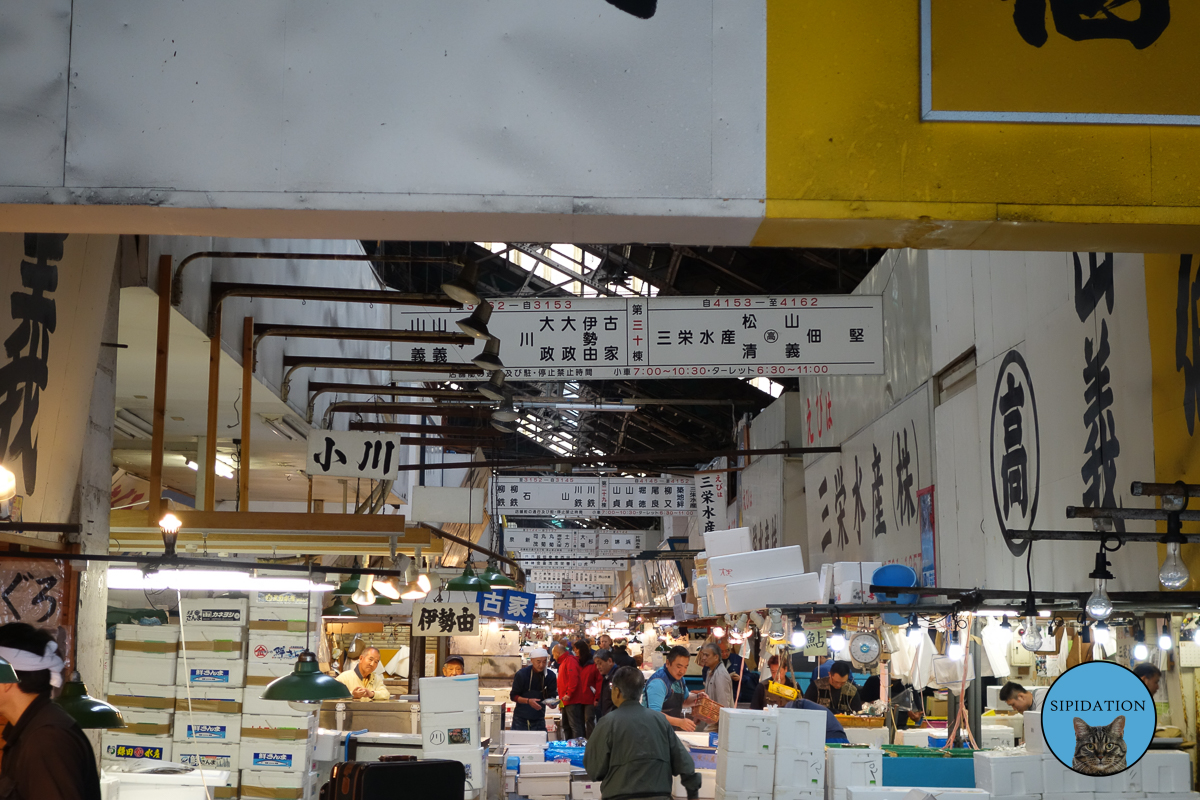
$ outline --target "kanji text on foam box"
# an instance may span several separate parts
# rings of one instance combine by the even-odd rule
[[[188,766],[209,769],[218,769],[236,771],[240,769],[240,749],[238,744],[194,740],[186,742],[175,742],[173,760]]]
[[[295,772],[308,772],[310,768],[311,745],[307,742],[292,743],[244,739],[240,745],[241,767],[262,771]]]
[[[248,599],[183,599],[180,604],[180,613],[185,624],[197,624],[222,625],[236,627],[245,627],[248,621]]]
[[[185,667],[185,661],[181,658],[177,663],[176,682],[181,685],[186,683],[192,686],[211,686],[225,688],[242,688],[244,684],[246,662],[220,659],[188,659]]]
[[[176,715],[173,734],[176,742],[186,742],[190,741],[235,744],[240,742],[241,720],[239,715],[180,712]]]
[[[250,632],[247,659],[249,663],[285,663],[293,666],[300,654],[308,649],[307,635],[303,633],[269,632],[256,632]]]
[[[173,750],[173,742],[171,736],[141,736],[126,733],[122,730],[104,730],[101,736],[101,756],[104,761],[126,761],[136,759],[147,759],[168,761],[172,760]]]
[[[708,575],[710,586],[720,586],[764,579],[804,574],[802,551],[799,545],[710,558],[708,562]]]
[[[467,711],[432,713],[422,710],[420,721],[422,736],[422,746],[427,749],[432,748],[448,749],[478,747],[480,742],[479,731],[479,714],[473,709]]]

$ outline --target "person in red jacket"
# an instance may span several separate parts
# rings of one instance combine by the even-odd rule
[[[595,706],[603,682],[603,678],[594,662],[594,654],[589,644],[584,638],[575,643],[574,647],[580,668],[580,681],[581,687],[579,703],[583,704],[582,712],[584,736],[590,737],[596,725]]]
[[[561,727],[566,740],[584,736],[582,711],[577,698],[581,696],[580,666],[577,658],[570,648],[569,643],[564,640],[553,647],[553,656],[558,666],[557,681],[559,695],[562,705]],[[574,727],[578,716],[578,728]]]

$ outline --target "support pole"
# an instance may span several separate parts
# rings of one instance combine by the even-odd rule
[[[172,259],[170,255],[161,255],[158,264],[158,300],[155,381],[153,405],[149,510],[156,520],[161,510],[162,475],[164,455],[166,394],[167,388],[170,323],[170,302],[172,271]]]
[[[219,397],[221,342],[221,312],[218,306],[213,313],[214,332],[210,340],[207,419],[205,450],[202,467],[205,471],[204,502],[204,510],[215,510],[215,499],[217,436]]]
[[[239,511],[249,511],[250,438],[251,434],[253,367],[253,317],[247,315],[244,319],[242,354],[243,358],[242,373],[241,451],[239,465]]]
[[[982,683],[983,670],[982,665],[982,643],[977,646],[973,641],[970,650],[973,667],[976,678],[968,683],[967,696],[968,723],[976,743],[982,743],[982,712],[985,704]],[[972,624],[969,632],[972,637],[982,639],[982,626],[980,617],[972,617]]]
[[[408,676],[408,694],[417,694],[419,687],[419,679],[424,676],[426,639],[422,636],[410,636],[410,652]]]

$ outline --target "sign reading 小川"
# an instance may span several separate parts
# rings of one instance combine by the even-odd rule
[[[881,374],[883,370],[882,298],[871,296],[793,296],[507,299],[494,301],[489,330],[503,341],[507,378],[552,380],[584,377],[673,378],[744,376],[790,376],[828,374]],[[399,357],[409,361],[460,364],[472,371],[448,376],[455,380],[481,380],[471,362],[475,349],[413,345],[400,350]],[[454,331],[456,322],[473,308],[460,310],[420,309],[397,311],[398,328],[417,331]]]
[[[309,435],[306,473],[313,476],[319,475],[377,480],[397,480],[401,449],[400,437],[394,435],[355,431],[331,431],[314,429]]]
[[[478,603],[413,603],[413,636],[444,636],[479,635],[479,625],[480,607]]]
[[[651,478],[546,477],[503,477],[495,479],[495,508],[498,513],[513,516],[594,517],[604,515],[627,516],[688,516],[694,514],[696,505],[695,484],[691,479]],[[599,542],[600,549],[632,549],[613,544]]]
[[[532,623],[534,611],[536,604],[536,598],[535,594],[506,589],[493,589],[486,592],[479,592],[477,600],[480,608],[480,612],[483,616],[496,617],[509,621],[528,624]]]

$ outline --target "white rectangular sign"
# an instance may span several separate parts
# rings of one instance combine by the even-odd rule
[[[706,297],[495,299],[489,329],[504,342],[505,376],[516,379],[568,380],[582,377],[675,378],[883,373],[882,298],[875,296],[787,296]],[[459,310],[431,309],[401,310],[394,315],[400,329],[422,331],[454,331],[456,321],[473,310],[473,306]],[[476,349],[415,344],[397,350],[400,359],[470,365]],[[455,380],[481,380],[481,375],[472,368],[472,372],[448,376]]]
[[[546,477],[503,477],[494,479],[496,484],[494,493],[497,513],[513,516],[594,517],[604,515],[635,516],[689,516],[695,511],[695,485],[691,479],[651,478]],[[615,544],[604,544],[605,533],[597,532],[600,541],[599,546],[605,549],[633,549]]]
[[[727,472],[711,471],[694,476],[697,501],[696,514],[701,532],[714,532],[728,529],[727,495],[726,497]],[[721,470],[727,466],[727,457],[720,457],[708,465],[708,470]]]
[[[461,603],[414,603],[412,634],[417,636],[479,636],[479,605],[475,602],[463,602]]]
[[[330,476],[379,480],[396,480],[398,476],[401,450],[400,437],[394,435],[355,431],[330,431],[314,429],[309,435],[308,442],[307,474],[315,476]]]
[[[629,559],[621,556],[628,555],[620,551],[602,551],[598,553],[568,553],[560,556],[539,552],[520,552],[517,560],[523,569],[546,568],[564,568],[576,567],[621,570],[628,569]]]

